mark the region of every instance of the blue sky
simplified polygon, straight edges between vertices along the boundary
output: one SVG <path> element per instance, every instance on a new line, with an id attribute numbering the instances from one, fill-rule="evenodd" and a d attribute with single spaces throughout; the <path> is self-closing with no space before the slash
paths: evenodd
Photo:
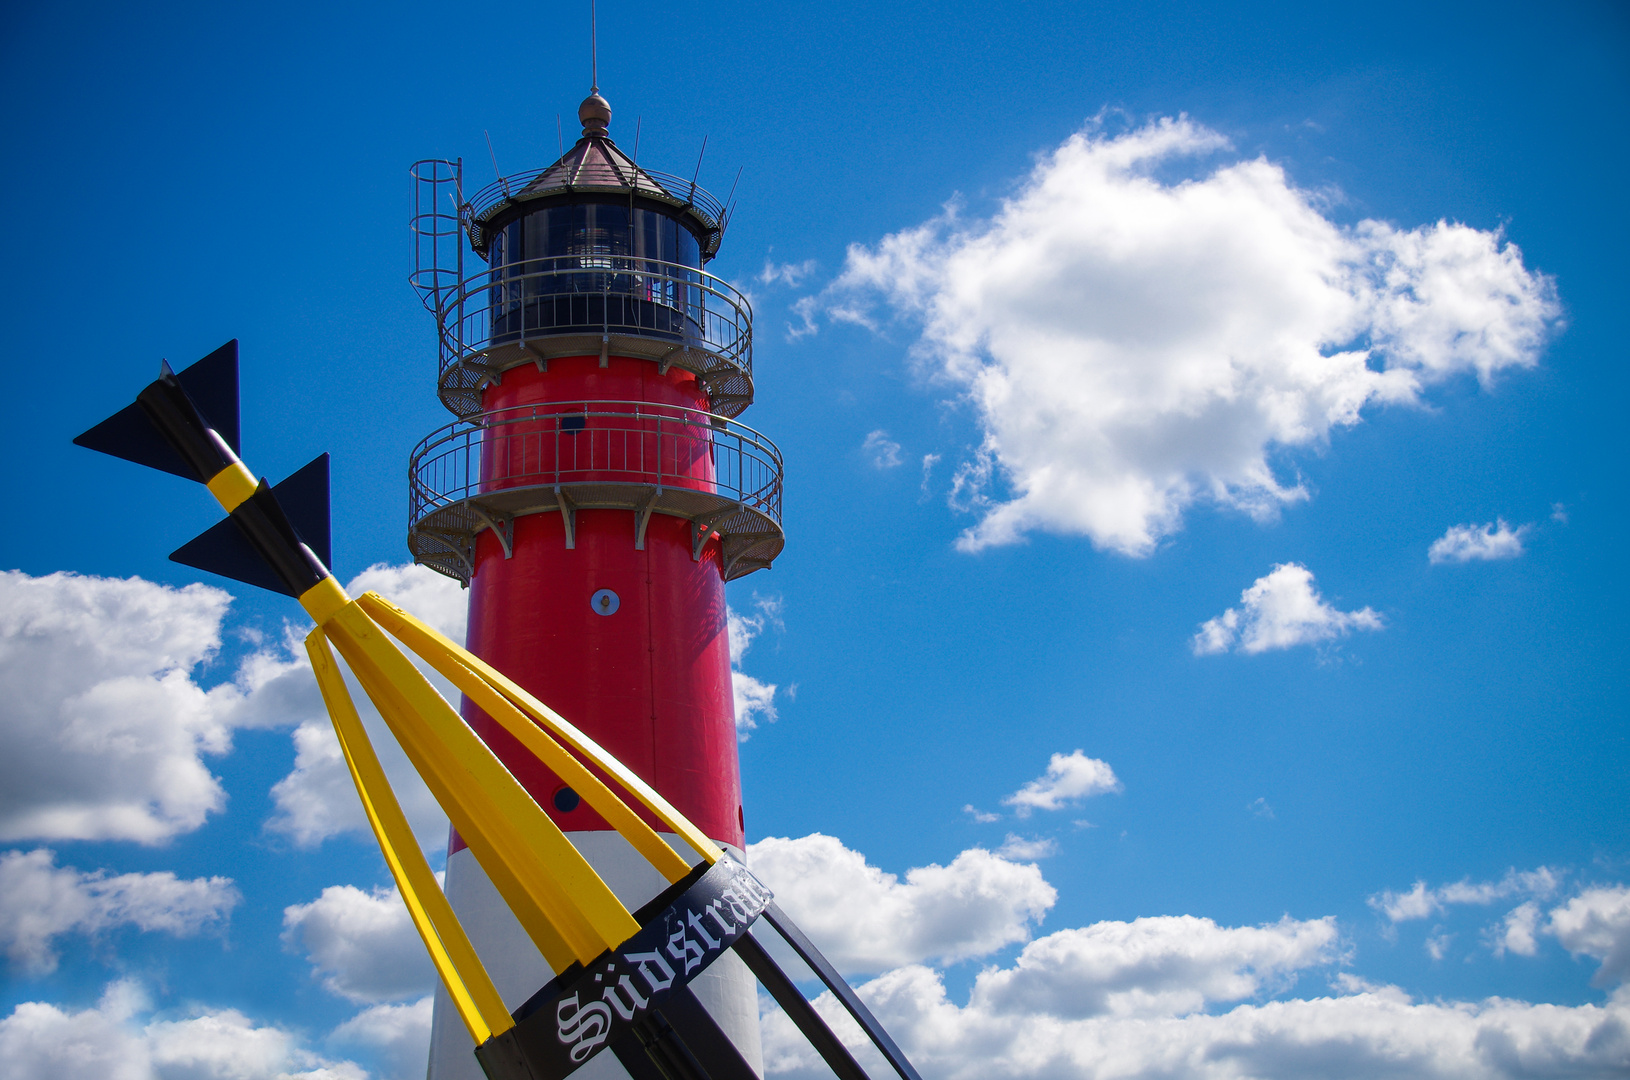
<path id="1" fill-rule="evenodd" d="M 742 418 L 785 452 L 787 550 L 774 567 L 729 586 L 739 626 L 746 826 L 766 875 L 861 983 L 930 1076 L 1309 1076 L 1317 1059 L 1367 1075 L 1611 1074 L 1629 1067 L 1630 871 L 1624 569 L 1623 187 L 1630 22 L 1617 4 L 1182 5 L 714 5 L 664 8 L 601 4 L 601 81 L 616 138 L 657 168 L 700 176 L 720 196 L 741 168 L 740 207 L 712 269 L 753 297 L 758 401 Z M 217 517 L 203 491 L 70 446 L 72 436 L 127 402 L 164 356 L 179 367 L 234 336 L 242 341 L 244 457 L 276 480 L 325 449 L 334 456 L 336 572 L 388 588 L 455 630 L 461 596 L 405 572 L 406 454 L 448 416 L 435 399 L 432 323 L 407 285 L 407 166 L 418 157 L 462 157 L 474 185 L 505 173 L 547 164 L 588 85 L 585 10 L 496 4 L 462 17 L 443 5 L 10 9 L 0 32 L 7 221 L 1 298 L 12 398 L 0 664 L 0 925 L 7 953 L 0 1046 L 41 1075 L 80 1076 L 48 1047 L 76 1038 L 133 1076 L 414 1076 L 426 973 L 399 962 L 393 908 L 382 863 L 321 776 L 321 715 L 282 638 L 294 605 L 188 572 L 165 556 Z M 200 1049 L 207 1031 L 234 1033 L 251 1064 Z M 60 777 L 39 765 L 76 738 Z"/>

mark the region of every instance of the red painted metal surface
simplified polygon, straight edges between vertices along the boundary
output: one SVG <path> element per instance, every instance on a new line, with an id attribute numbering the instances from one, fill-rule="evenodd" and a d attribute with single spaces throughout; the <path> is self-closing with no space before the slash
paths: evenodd
<path id="1" fill-rule="evenodd" d="M 480 533 L 471 587 L 467 646 L 579 727 L 646 780 L 713 839 L 742 846 L 740 788 L 729 662 L 726 604 L 716 538 L 693 561 L 689 522 L 653 514 L 642 551 L 635 548 L 635 514 L 625 510 L 578 510 L 574 549 L 567 549 L 560 513 L 526 515 L 514 521 L 513 556 L 507 559 L 491 531 Z M 603 370 L 596 357 L 550 359 L 548 372 L 514 368 L 484 396 L 487 411 L 540 402 L 594 399 L 636 400 L 706 409 L 706 394 L 691 374 L 672 369 L 663 376 L 652 361 L 612 357 Z M 609 826 L 585 804 L 561 812 L 553 800 L 562 783 L 467 700 L 463 714 L 564 831 L 608 830 Z M 602 616 L 591 608 L 590 598 L 599 589 L 610 589 L 620 598 L 616 613 Z M 463 846 L 454 834 L 451 851 Z"/>
<path id="2" fill-rule="evenodd" d="M 501 383 L 488 387 L 483 394 L 483 412 L 542 402 L 592 400 L 645 401 L 708 410 L 707 394 L 694 375 L 673 367 L 664 375 L 658 375 L 658 365 L 649 360 L 610 356 L 607 368 L 600 368 L 597 356 L 550 358 L 546 373 L 528 365 L 505 371 Z"/>

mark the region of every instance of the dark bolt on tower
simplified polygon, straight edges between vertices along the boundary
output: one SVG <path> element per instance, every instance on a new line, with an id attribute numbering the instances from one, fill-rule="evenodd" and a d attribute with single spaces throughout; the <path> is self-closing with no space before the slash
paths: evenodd
<path id="1" fill-rule="evenodd" d="M 740 856 L 744 837 L 723 582 L 766 568 L 783 548 L 781 453 L 766 438 L 735 420 L 753 401 L 750 306 L 736 289 L 702 269 L 719 249 L 729 212 L 694 181 L 642 168 L 610 139 L 611 107 L 595 90 L 579 107 L 583 136 L 548 168 L 506 177 L 465 199 L 460 162 L 427 159 L 412 166 L 414 286 L 436 319 L 439 341 L 438 397 L 457 419 L 420 442 L 411 458 L 409 544 L 415 560 L 469 586 L 468 647 L 574 723 L 636 772 L 717 842 Z M 463 714 L 632 911 L 666 884 L 617 832 L 467 700 Z M 550 977 L 549 968 L 455 832 L 450 843 L 445 890 L 508 1006 L 514 1009 Z M 760 1065 L 756 991 L 746 967 L 730 954 L 702 973 L 695 991 L 751 1064 Z M 439 988 L 429 1080 L 478 1080 L 467 1033 Z M 608 1053 L 596 1068 L 620 1076 L 623 1067 Z"/>

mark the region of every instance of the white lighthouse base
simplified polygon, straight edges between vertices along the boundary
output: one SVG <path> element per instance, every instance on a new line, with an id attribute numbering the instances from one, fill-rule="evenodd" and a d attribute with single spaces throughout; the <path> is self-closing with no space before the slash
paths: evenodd
<path id="1" fill-rule="evenodd" d="M 467 847 L 449 855 L 444 889 L 453 908 L 507 1007 L 513 1010 L 539 990 L 554 974 Z M 732 952 L 718 957 L 689 987 L 759 1076 L 763 1075 L 756 982 L 744 963 Z M 616 831 L 567 832 L 566 836 L 631 912 L 659 894 L 668 882 Z M 427 1080 L 485 1080 L 469 1034 L 439 980 L 435 1000 Z M 628 1074 L 614 1055 L 603 1051 L 573 1074 L 574 1080 L 628 1080 Z M 692 849 L 676 836 L 662 834 L 693 865 L 700 860 Z M 745 864 L 744 853 L 730 845 L 720 845 Z"/>

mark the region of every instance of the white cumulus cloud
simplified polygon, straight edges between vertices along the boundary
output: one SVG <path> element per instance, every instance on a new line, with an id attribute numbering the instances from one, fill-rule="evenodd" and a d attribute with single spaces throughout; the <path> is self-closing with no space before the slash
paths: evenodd
<path id="1" fill-rule="evenodd" d="M 256 652 L 241 664 L 233 679 L 205 691 L 194 671 L 216 654 L 229 594 L 198 583 L 178 589 L 138 579 L 105 579 L 60 572 L 36 578 L 13 570 L 0 574 L 0 840 L 130 840 L 152 844 L 198 828 L 227 798 L 203 758 L 229 752 L 233 729 L 296 723 L 321 711 L 317 694 L 283 645 Z"/>
<path id="2" fill-rule="evenodd" d="M 1546 929 L 1572 954 L 1590 956 L 1602 962 L 1593 979 L 1593 985 L 1605 986 L 1630 980 L 1630 886 L 1617 885 L 1590 888 L 1551 911 Z"/>
<path id="3" fill-rule="evenodd" d="M 1473 524 L 1451 526 L 1443 536 L 1433 542 L 1428 550 L 1429 560 L 1432 564 L 1461 563 L 1475 560 L 1492 561 L 1518 558 L 1524 553 L 1523 539 L 1531 526 L 1524 525 L 1514 530 L 1501 518 L 1496 521 L 1480 526 Z"/>
<path id="4" fill-rule="evenodd" d="M 1202 499 L 1263 518 L 1309 493 L 1274 465 L 1284 450 L 1322 446 L 1333 429 L 1359 424 L 1367 406 L 1420 403 L 1429 387 L 1469 373 L 1486 384 L 1502 371 L 1532 367 L 1561 314 L 1552 281 L 1524 267 L 1520 251 L 1500 234 L 1445 221 L 1408 230 L 1370 219 L 1347 227 L 1328 219 L 1322 197 L 1297 187 L 1274 162 L 1225 156 L 1226 138 L 1186 118 L 1166 118 L 1111 136 L 1094 123 L 1045 156 L 989 220 L 965 219 L 954 206 L 932 221 L 850 249 L 843 272 L 823 292 L 794 306 L 809 333 L 817 317 L 879 327 L 878 305 L 921 326 L 913 356 L 931 376 L 958 389 L 979 418 L 983 445 L 959 470 L 953 502 L 982 516 L 958 541 L 964 551 L 1015 542 L 1032 529 L 1086 536 L 1103 548 L 1144 556 Z"/>
<path id="5" fill-rule="evenodd" d="M 1493 937 L 1493 947 L 1497 956 L 1508 952 L 1524 956 L 1533 956 L 1537 953 L 1536 931 L 1540 916 L 1539 905 L 1533 901 L 1527 901 L 1506 914 L 1498 931 Z"/>
<path id="6" fill-rule="evenodd" d="M 947 962 L 984 955 L 1009 944 L 1029 939 L 1031 924 L 1040 920 L 1058 896 L 1035 865 L 1011 862 L 978 847 L 964 851 L 946 866 L 935 864 L 908 870 L 903 880 L 870 864 L 835 838 L 817 833 L 800 838 L 769 838 L 749 846 L 749 861 L 754 871 L 777 895 L 780 904 L 837 967 L 847 972 L 873 972 L 930 959 Z"/>
<path id="7" fill-rule="evenodd" d="M 1210 1003 L 1242 1000 L 1281 986 L 1291 974 L 1311 966 L 1332 963 L 1337 957 L 1337 931 L 1333 917 L 1300 922 L 1288 918 L 1260 927 L 1220 927 L 1208 919 L 1187 916 L 1146 917 L 1129 922 L 1104 922 L 1048 935 L 1026 945 L 1012 968 L 983 971 L 975 983 L 972 1006 L 995 1013 L 1043 1014 L 1066 1019 L 1098 1015 L 1178 1015 L 1198 1011 Z"/>
<path id="8" fill-rule="evenodd" d="M 196 1010 L 181 1019 L 154 1019 L 144 990 L 132 981 L 111 983 L 95 1007 L 72 1012 L 44 1002 L 24 1002 L 0 1021 L 0 1062 L 4 1062 L 8 1080 L 314 1080 L 367 1080 L 367 1072 L 350 1061 L 332 1061 L 304 1047 L 296 1033 L 271 1025 L 259 1025 L 237 1010 Z"/>
<path id="9" fill-rule="evenodd" d="M 339 1025 L 330 1035 L 329 1042 L 340 1047 L 354 1046 L 367 1048 L 384 1067 L 382 1080 L 424 1080 L 429 1048 L 434 997 L 425 996 L 411 1003 L 374 1005 Z"/>
<path id="10" fill-rule="evenodd" d="M 350 1001 L 375 1003 L 425 995 L 435 982 L 434 970 L 399 893 L 393 888 L 367 891 L 348 885 L 326 887 L 317 899 L 309 903 L 292 905 L 284 909 L 282 939 L 289 948 L 303 950 L 327 990 Z"/>
<path id="11" fill-rule="evenodd" d="M 745 614 L 727 607 L 727 627 L 730 657 L 734 713 L 738 738 L 744 742 L 760 722 L 773 723 L 778 717 L 775 701 L 777 685 L 765 682 L 741 670 L 742 661 L 751 644 L 767 628 L 782 629 L 782 600 L 778 597 L 764 597 L 754 594 L 754 614 Z"/>
<path id="12" fill-rule="evenodd" d="M 860 987 L 859 993 L 923 1074 L 943 1080 L 1064 1080 L 1157 1077 L 1167 1080 L 1302 1080 L 1311 1077 L 1394 1077 L 1412 1080 L 1520 1080 L 1540 1076 L 1622 1076 L 1630 1071 L 1630 1000 L 1618 995 L 1604 1005 L 1558 1006 L 1492 998 L 1479 1002 L 1416 1002 L 1400 990 L 1337 978 L 1355 990 L 1330 996 L 1243 1003 L 1225 1012 L 1059 1014 L 1040 1009 L 1002 1009 L 975 991 L 965 1006 L 951 1001 L 939 973 L 918 965 L 894 970 Z M 829 1076 L 784 1015 L 772 1010 L 764 1022 L 766 1073 L 783 1080 Z M 816 1005 L 864 1063 L 878 1060 L 840 1008 L 826 994 Z M 1226 975 L 1217 990 L 1226 996 L 1252 983 L 1245 965 L 1236 988 Z M 1326 954 L 1310 951 L 1308 962 L 1323 963 Z M 992 980 L 1015 968 L 982 976 Z"/>
<path id="13" fill-rule="evenodd" d="M 1542 865 L 1533 871 L 1516 871 L 1513 867 L 1498 881 L 1473 882 L 1469 879 L 1432 888 L 1420 879 L 1406 892 L 1385 890 L 1368 898 L 1368 905 L 1385 916 L 1392 923 L 1424 919 L 1443 912 L 1451 905 L 1487 905 L 1510 896 L 1525 896 L 1545 899 L 1554 894 L 1561 883 L 1558 873 Z"/>
<path id="14" fill-rule="evenodd" d="M 57 867 L 52 850 L 0 852 L 0 944 L 13 964 L 36 974 L 54 970 L 58 960 L 52 941 L 67 933 L 96 934 L 123 926 L 187 937 L 221 924 L 241 898 L 230 878 L 216 877 L 184 880 L 169 872 L 133 873 L 110 876 L 104 871 L 81 872 L 71 867 Z"/>
<path id="15" fill-rule="evenodd" d="M 1078 749 L 1067 755 L 1059 753 L 1052 754 L 1044 775 L 1025 784 L 1017 791 L 1001 800 L 1004 805 L 1013 806 L 1018 817 L 1028 817 L 1035 810 L 1056 810 L 1073 804 L 1082 799 L 1100 794 L 1119 792 L 1123 787 L 1108 763 L 1087 756 Z"/>
<path id="16" fill-rule="evenodd" d="M 1164 1080 L 1302 1080 L 1307 1077 L 1406 1077 L 1412 1080 L 1514 1080 L 1539 1076 L 1617 1076 L 1630 1074 L 1630 988 L 1619 988 L 1602 1004 L 1563 1006 L 1500 999 L 1415 1001 L 1397 987 L 1378 985 L 1342 969 L 1354 959 L 1333 917 L 1229 927 L 1201 917 L 1183 915 L 1100 922 L 1030 940 L 1010 964 L 988 966 L 976 976 L 962 1003 L 953 1000 L 942 972 L 916 961 L 903 964 L 856 988 L 923 1075 L 949 1080 L 1059 1080 L 1160 1077 Z M 1602 885 L 1553 910 L 1547 929 L 1577 953 L 1604 960 L 1598 983 L 1624 978 L 1630 953 L 1630 887 Z M 803 1080 L 830 1075 L 791 1022 L 765 999 L 763 1025 L 766 1074 L 779 1080 Z M 1431 892 L 1447 903 L 1484 903 L 1525 890 L 1539 894 L 1555 887 L 1555 876 L 1543 868 L 1491 882 L 1463 882 Z M 889 1071 L 831 994 L 822 994 L 814 1005 L 874 1076 Z M 1290 996 L 1314 974 L 1329 982 L 1331 993 Z M 846 858 L 864 861 L 828 838 L 821 838 Z M 827 867 L 815 864 L 797 879 L 817 878 Z M 873 891 L 840 882 L 871 903 Z M 841 917 L 825 934 L 843 940 Z"/>
<path id="17" fill-rule="evenodd" d="M 292 771 L 269 790 L 276 810 L 265 826 L 269 831 L 289 837 L 298 847 L 312 847 L 330 836 L 345 832 L 361 833 L 370 829 L 332 725 L 326 721 L 301 724 L 292 735 L 296 754 Z M 375 750 L 384 753 L 382 740 L 374 739 Z M 359 701 L 359 713 L 370 709 L 369 704 Z"/>
<path id="18" fill-rule="evenodd" d="M 1190 644 L 1196 655 L 1219 654 L 1233 649 L 1249 654 L 1324 642 L 1345 636 L 1353 630 L 1379 630 L 1383 625 L 1382 617 L 1368 607 L 1344 613 L 1325 601 L 1313 587 L 1313 573 L 1297 563 L 1280 564 L 1242 592 L 1240 608 L 1231 608 L 1202 624 Z"/>

